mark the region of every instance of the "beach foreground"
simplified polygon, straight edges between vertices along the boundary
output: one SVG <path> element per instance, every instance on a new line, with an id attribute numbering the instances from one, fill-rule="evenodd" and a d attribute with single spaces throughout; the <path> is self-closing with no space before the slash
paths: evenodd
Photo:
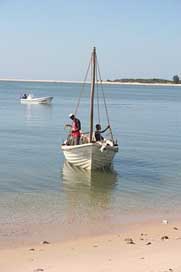
<path id="1" fill-rule="evenodd" d="M 98 272 L 108 271 L 143 272 L 147 271 L 158 272 L 181 272 L 181 262 L 180 258 L 181 246 L 181 222 L 167 222 L 166 220 L 162 222 L 138 224 L 133 226 L 128 226 L 127 230 L 116 234 L 85 238 L 72 241 L 57 243 L 51 243 L 51 241 L 42 241 L 38 244 L 9 249 L 1 249 L 0 267 L 0 271 L 7 272 L 16 272 L 48 271 L 52 272 L 67 271 L 77 271 L 81 272 L 86 271 L 93 271 Z"/>

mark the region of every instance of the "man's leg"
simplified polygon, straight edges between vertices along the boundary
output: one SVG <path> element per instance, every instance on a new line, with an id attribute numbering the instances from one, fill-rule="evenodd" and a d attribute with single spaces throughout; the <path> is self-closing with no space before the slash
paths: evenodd
<path id="1" fill-rule="evenodd" d="M 79 145 L 80 141 L 80 136 L 79 136 L 75 138 L 75 145 Z"/>

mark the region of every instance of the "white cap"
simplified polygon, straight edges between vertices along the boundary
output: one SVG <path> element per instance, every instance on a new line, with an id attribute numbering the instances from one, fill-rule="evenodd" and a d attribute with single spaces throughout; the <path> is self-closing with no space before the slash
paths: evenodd
<path id="1" fill-rule="evenodd" d="M 69 119 L 70 118 L 75 115 L 72 113 L 70 113 L 69 115 Z"/>

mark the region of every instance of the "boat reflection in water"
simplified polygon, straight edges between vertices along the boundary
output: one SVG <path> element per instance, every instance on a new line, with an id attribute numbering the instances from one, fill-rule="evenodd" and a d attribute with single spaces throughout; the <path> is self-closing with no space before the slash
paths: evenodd
<path id="1" fill-rule="evenodd" d="M 35 121 L 37 122 L 46 120 L 45 121 L 52 119 L 52 104 L 39 104 L 38 107 L 33 106 L 35 105 L 29 104 L 24 104 L 24 115 L 26 119 L 27 122 Z"/>
<path id="2" fill-rule="evenodd" d="M 110 168 L 106 170 L 97 170 L 91 171 L 77 167 L 73 166 L 73 165 L 66 161 L 65 160 L 62 170 L 62 179 L 64 187 L 72 189 L 76 189 L 76 191 L 80 188 L 88 188 L 93 190 L 94 189 L 100 191 L 111 190 L 115 187 L 117 179 L 117 173 L 111 168 Z"/>
<path id="3" fill-rule="evenodd" d="M 61 180 L 64 193 L 64 215 L 65 213 L 64 221 L 64 225 L 66 225 L 66 230 L 69 234 L 69 237 L 76 237 L 84 235 L 96 234 L 100 234 L 105 231 L 106 232 L 110 231 L 110 222 L 113 215 L 112 212 L 114 208 L 114 194 L 116 189 L 117 179 L 117 175 L 115 171 L 109 169 L 104 171 L 98 170 L 90 171 L 80 168 L 74 166 L 65 161 L 62 170 L 62 176 Z"/>

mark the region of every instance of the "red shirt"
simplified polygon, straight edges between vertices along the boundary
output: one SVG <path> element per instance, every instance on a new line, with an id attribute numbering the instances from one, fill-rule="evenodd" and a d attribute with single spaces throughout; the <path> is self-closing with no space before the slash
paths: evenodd
<path id="1" fill-rule="evenodd" d="M 71 133 L 72 137 L 80 137 L 81 134 L 80 133 L 81 126 L 80 125 L 80 121 L 79 120 L 75 118 L 73 121 L 72 126 L 72 132 Z"/>

